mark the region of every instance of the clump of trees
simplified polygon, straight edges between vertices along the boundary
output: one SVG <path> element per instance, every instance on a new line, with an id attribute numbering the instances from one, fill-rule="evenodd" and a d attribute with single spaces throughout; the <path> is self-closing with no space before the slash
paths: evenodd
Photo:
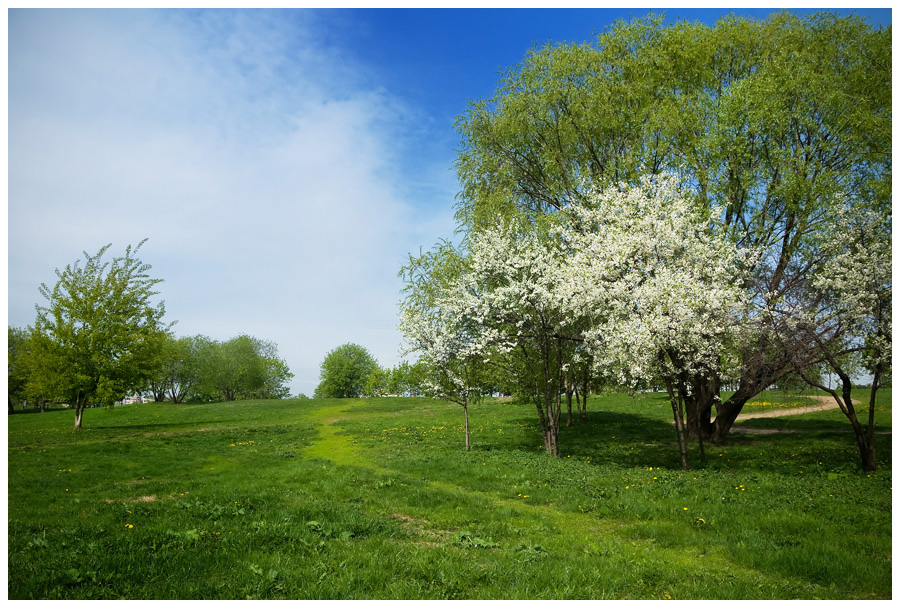
<path id="1" fill-rule="evenodd" d="M 56 271 L 57 281 L 52 289 L 42 284 L 40 291 L 47 303 L 38 307 L 35 325 L 25 329 L 8 327 L 8 385 L 9 413 L 13 413 L 15 402 L 27 401 L 43 407 L 48 403 L 66 403 L 75 409 L 75 428 L 81 428 L 84 410 L 89 406 L 112 404 L 126 396 L 151 392 L 157 400 L 170 400 L 177 403 L 191 399 L 279 398 L 287 395 L 285 384 L 292 376 L 285 362 L 278 357 L 276 344 L 243 335 L 221 344 L 204 337 L 175 338 L 171 324 L 164 323 L 165 303 L 154 301 L 160 280 L 149 275 L 151 267 L 136 257 L 145 240 L 136 247 L 128 246 L 123 255 L 104 261 L 109 244 L 93 255 L 84 252 L 85 258 Z"/>
<path id="2" fill-rule="evenodd" d="M 224 342 L 216 341 L 201 335 L 177 338 L 169 334 L 165 341 L 158 371 L 150 380 L 150 389 L 156 401 L 168 400 L 177 403 L 188 401 L 233 401 L 237 399 L 280 399 L 290 396 L 287 384 L 293 377 L 285 361 L 278 357 L 277 344 L 246 335 L 240 335 Z"/>
<path id="3" fill-rule="evenodd" d="M 319 398 L 347 398 L 414 395 L 419 392 L 419 378 L 421 374 L 419 366 L 403 362 L 392 368 L 382 368 L 366 348 L 357 344 L 349 343 L 340 346 L 327 353 L 320 366 L 320 383 L 315 390 L 314 397 Z"/>
<path id="4" fill-rule="evenodd" d="M 458 248 L 445 243 L 411 260 L 402 272 L 408 285 L 400 322 L 408 344 L 430 370 L 426 382 L 432 393 L 463 402 L 485 390 L 485 379 L 498 377 L 535 404 L 548 452 L 556 454 L 562 396 L 586 377 L 634 390 L 659 383 L 668 389 L 685 469 L 688 441 L 724 441 L 746 401 L 790 375 L 820 388 L 814 371 L 826 367 L 841 379 L 841 389 L 831 393 L 853 424 L 865 469 L 876 467 L 871 441 L 875 391 L 890 369 L 891 113 L 891 28 L 874 29 L 859 18 L 823 13 L 801 17 L 784 11 L 761 21 L 727 16 L 713 26 L 684 22 L 666 24 L 660 15 L 618 23 L 589 43 L 540 47 L 505 74 L 494 97 L 473 102 L 456 124 L 463 140 L 456 167 L 462 186 L 456 209 L 463 240 Z M 873 375 L 868 423 L 859 422 L 849 397 L 854 368 Z M 729 397 L 720 394 L 727 383 L 736 389 Z"/>

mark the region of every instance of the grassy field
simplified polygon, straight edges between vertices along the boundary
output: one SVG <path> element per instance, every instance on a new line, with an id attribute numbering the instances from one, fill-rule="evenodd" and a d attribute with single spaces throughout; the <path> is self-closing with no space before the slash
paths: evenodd
<path id="1" fill-rule="evenodd" d="M 561 459 L 544 454 L 533 408 L 491 401 L 471 408 L 472 452 L 464 452 L 461 408 L 429 399 L 265 401 L 204 405 L 143 404 L 85 412 L 85 429 L 74 433 L 72 411 L 11 415 L 8 436 L 8 598 L 57 598 L 580 599 L 891 598 L 891 417 L 889 389 L 878 409 L 878 473 L 862 473 L 849 424 L 838 411 L 739 422 L 739 428 L 788 433 L 734 433 L 726 446 L 708 446 L 705 467 L 692 446 L 693 471 L 681 472 L 669 405 L 660 395 L 613 395 L 591 399 L 588 419 L 560 432 Z M 762 395 L 759 404 L 775 403 L 777 395 Z"/>

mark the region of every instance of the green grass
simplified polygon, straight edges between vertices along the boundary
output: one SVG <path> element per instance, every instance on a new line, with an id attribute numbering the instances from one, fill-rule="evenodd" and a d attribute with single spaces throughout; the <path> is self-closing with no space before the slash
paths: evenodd
<path id="1" fill-rule="evenodd" d="M 491 401 L 471 408 L 472 452 L 464 452 L 460 407 L 428 399 L 264 401 L 203 405 L 148 404 L 86 411 L 83 431 L 72 431 L 72 411 L 9 416 L 8 593 L 10 599 L 160 598 L 439 599 L 730 599 L 891 598 L 891 438 L 878 434 L 879 472 L 861 473 L 850 426 L 838 411 L 747 421 L 737 427 L 801 432 L 770 434 L 734 433 L 726 446 L 707 446 L 708 464 L 700 467 L 696 446 L 691 447 L 693 470 L 682 473 L 667 401 L 658 395 L 592 398 L 588 420 L 561 430 L 561 459 L 545 455 L 532 407 Z M 890 391 L 885 391 L 878 429 L 890 431 Z"/>

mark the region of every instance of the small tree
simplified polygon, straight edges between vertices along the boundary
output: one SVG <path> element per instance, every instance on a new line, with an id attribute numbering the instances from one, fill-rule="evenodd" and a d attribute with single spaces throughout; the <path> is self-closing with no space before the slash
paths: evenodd
<path id="1" fill-rule="evenodd" d="M 466 261 L 451 244 L 443 242 L 429 252 L 410 258 L 409 264 L 402 269 L 400 275 L 407 283 L 405 290 L 407 296 L 401 307 L 399 328 L 407 344 L 403 354 L 415 353 L 420 356 L 419 361 L 406 371 L 407 381 L 415 374 L 413 368 L 417 368 L 419 378 L 418 387 L 427 395 L 459 404 L 463 407 L 466 451 L 470 451 L 469 406 L 483 395 L 485 361 L 481 353 L 484 346 L 479 344 L 483 328 L 467 319 L 461 307 L 462 301 L 453 296 L 453 288 L 468 270 Z"/>
<path id="2" fill-rule="evenodd" d="M 81 428 L 84 408 L 93 403 L 111 403 L 127 393 L 144 389 L 154 371 L 154 365 L 168 328 L 161 324 L 165 311 L 164 303 L 153 304 L 154 288 L 162 280 L 152 278 L 147 274 L 151 267 L 141 262 L 136 256 L 144 241 L 136 247 L 127 246 L 124 256 L 114 258 L 111 263 L 102 260 L 110 245 L 103 247 L 93 256 L 86 254 L 84 267 L 77 262 L 56 273 L 59 280 L 52 290 L 43 284 L 39 292 L 49 301 L 45 307 L 38 306 L 34 331 L 37 336 L 34 347 L 42 352 L 36 354 L 35 360 L 41 362 L 43 374 L 52 378 L 57 395 L 75 406 L 75 429 Z"/>
<path id="3" fill-rule="evenodd" d="M 267 363 L 260 351 L 261 347 L 260 341 L 247 335 L 240 335 L 222 343 L 214 342 L 205 358 L 203 374 L 205 383 L 209 386 L 214 386 L 222 395 L 226 401 L 234 401 L 238 396 L 246 398 L 265 388 L 267 373 Z"/>
<path id="4" fill-rule="evenodd" d="M 315 397 L 346 398 L 360 397 L 364 392 L 367 380 L 373 371 L 378 368 L 377 362 L 365 348 L 356 344 L 349 343 L 338 347 L 328 353 L 322 362 L 320 376 L 321 381 L 315 391 Z"/>

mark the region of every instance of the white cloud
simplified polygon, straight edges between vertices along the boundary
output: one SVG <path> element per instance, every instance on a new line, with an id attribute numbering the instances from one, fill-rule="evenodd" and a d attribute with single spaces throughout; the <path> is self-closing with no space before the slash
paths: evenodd
<path id="1" fill-rule="evenodd" d="M 160 288 L 179 335 L 202 333 L 221 340 L 243 332 L 276 341 L 296 376 L 293 390 L 311 393 L 318 381 L 318 365 L 327 351 L 350 340 L 365 345 L 385 365 L 395 363 L 399 341 L 395 327 L 400 284 L 396 274 L 406 254 L 451 233 L 452 181 L 447 173 L 451 151 L 437 161 L 414 160 L 427 176 L 442 176 L 423 185 L 409 182 L 410 145 L 425 134 L 411 130 L 416 111 L 388 93 L 365 85 L 363 69 L 321 43 L 316 13 L 244 13 L 11 11 L 9 24 L 9 324 L 30 325 L 40 282 L 52 283 L 54 270 L 111 241 L 116 252 L 149 236 L 141 256 L 165 282 Z"/>

